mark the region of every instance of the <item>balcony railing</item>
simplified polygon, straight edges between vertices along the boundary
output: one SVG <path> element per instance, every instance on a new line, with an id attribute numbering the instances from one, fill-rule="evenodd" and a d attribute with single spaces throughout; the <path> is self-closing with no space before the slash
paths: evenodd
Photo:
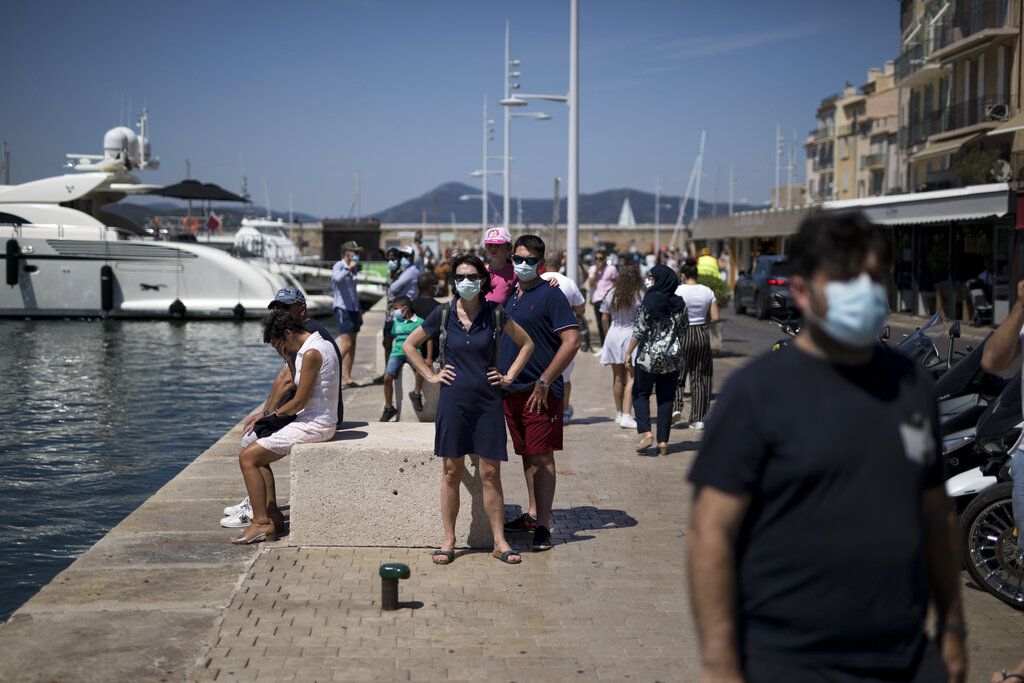
<path id="1" fill-rule="evenodd" d="M 986 29 L 1001 28 L 1011 28 L 1019 26 L 1020 0 L 984 0 L 979 3 L 972 3 L 970 7 L 965 2 L 951 24 L 947 28 L 943 40 L 943 46 L 949 45 Z"/>
<path id="2" fill-rule="evenodd" d="M 1002 105 L 1006 119 L 1017 113 L 1005 102 L 992 97 L 984 97 L 962 101 L 926 114 L 921 120 L 912 122 L 903 128 L 900 135 L 900 144 L 904 147 L 920 144 L 932 135 L 949 132 L 988 121 L 999 122 L 1004 117 L 995 117 L 994 105 Z"/>
<path id="3" fill-rule="evenodd" d="M 863 169 L 885 167 L 887 164 L 887 159 L 888 155 L 885 153 L 876 153 L 860 156 L 861 161 L 860 168 Z"/>
<path id="4" fill-rule="evenodd" d="M 821 127 L 810 131 L 810 136 L 815 142 L 833 137 L 833 129 L 828 127 Z"/>
<path id="5" fill-rule="evenodd" d="M 814 158 L 812 166 L 813 170 L 817 172 L 832 169 L 834 166 L 834 159 L 830 156 L 825 158 Z"/>

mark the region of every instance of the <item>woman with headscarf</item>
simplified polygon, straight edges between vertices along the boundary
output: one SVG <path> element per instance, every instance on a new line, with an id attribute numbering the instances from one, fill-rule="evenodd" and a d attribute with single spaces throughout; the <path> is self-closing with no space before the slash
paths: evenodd
<path id="1" fill-rule="evenodd" d="M 645 455 L 655 441 L 651 432 L 650 395 L 655 392 L 657 403 L 657 446 L 659 455 L 667 455 L 674 396 L 683 354 L 683 343 L 689 327 L 685 302 L 674 293 L 679 283 L 675 272 L 667 266 L 659 265 L 651 269 L 647 277 L 647 292 L 637 313 L 632 336 L 625 359 L 627 364 L 635 363 L 633 397 L 638 433 L 641 439 L 636 448 L 638 454 Z"/>

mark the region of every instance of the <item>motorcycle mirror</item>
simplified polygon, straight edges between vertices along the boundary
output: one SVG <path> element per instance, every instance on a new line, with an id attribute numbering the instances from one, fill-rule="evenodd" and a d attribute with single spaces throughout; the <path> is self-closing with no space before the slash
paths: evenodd
<path id="1" fill-rule="evenodd" d="M 887 341 L 890 339 L 891 331 L 890 326 L 886 325 L 879 336 L 879 341 Z"/>
<path id="2" fill-rule="evenodd" d="M 951 339 L 955 339 L 960 338 L 961 334 L 960 322 L 956 320 L 950 328 L 948 334 Z"/>

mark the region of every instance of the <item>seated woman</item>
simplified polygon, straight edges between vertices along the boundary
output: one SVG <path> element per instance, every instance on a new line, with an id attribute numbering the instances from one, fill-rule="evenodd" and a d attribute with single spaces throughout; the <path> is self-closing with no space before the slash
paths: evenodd
<path id="1" fill-rule="evenodd" d="M 500 464 L 507 459 L 506 428 L 501 389 L 508 386 L 525 366 L 534 349 L 534 343 L 518 324 L 505 316 L 500 304 L 483 299 L 490 290 L 490 278 L 482 261 L 476 255 L 466 253 L 453 257 L 452 268 L 455 294 L 450 303 L 433 311 L 424 323 L 410 334 L 403 346 L 404 353 L 413 366 L 429 383 L 441 385 L 435 420 L 435 455 L 443 459 L 441 498 L 444 541 L 433 557 L 434 564 L 448 564 L 454 559 L 455 529 L 466 455 L 477 455 L 483 488 L 484 507 L 492 529 L 494 556 L 507 564 L 519 564 L 523 558 L 505 540 Z M 432 336 L 440 333 L 443 310 L 448 310 L 444 348 L 439 359 L 443 365 L 437 373 L 425 362 L 418 349 Z M 497 343 L 504 332 L 520 351 L 506 376 L 496 370 Z"/>
<path id="2" fill-rule="evenodd" d="M 253 510 L 252 524 L 237 537 L 231 539 L 232 544 L 250 544 L 266 540 L 273 541 L 284 526 L 284 519 L 277 505 L 274 479 L 270 464 L 287 455 L 295 444 L 328 441 L 333 437 L 336 429 L 340 370 L 337 356 L 331 343 L 320 336 L 306 331 L 299 314 L 276 308 L 263 322 L 264 341 L 284 357 L 295 352 L 295 395 L 271 414 L 282 416 L 295 416 L 294 420 L 268 436 L 256 440 L 241 451 L 239 461 L 245 485 Z"/>

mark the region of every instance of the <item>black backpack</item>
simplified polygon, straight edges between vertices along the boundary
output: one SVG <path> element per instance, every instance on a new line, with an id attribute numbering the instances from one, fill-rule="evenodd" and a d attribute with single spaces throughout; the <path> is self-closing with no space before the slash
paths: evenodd
<path id="1" fill-rule="evenodd" d="M 493 354 L 491 366 L 496 367 L 500 359 L 501 343 L 505 321 L 505 314 L 503 309 L 500 305 L 491 303 L 494 326 L 494 331 L 492 335 L 492 350 Z M 442 370 L 446 364 L 446 351 L 447 329 L 453 300 L 441 303 L 439 307 L 440 311 L 439 346 L 437 361 Z"/>

